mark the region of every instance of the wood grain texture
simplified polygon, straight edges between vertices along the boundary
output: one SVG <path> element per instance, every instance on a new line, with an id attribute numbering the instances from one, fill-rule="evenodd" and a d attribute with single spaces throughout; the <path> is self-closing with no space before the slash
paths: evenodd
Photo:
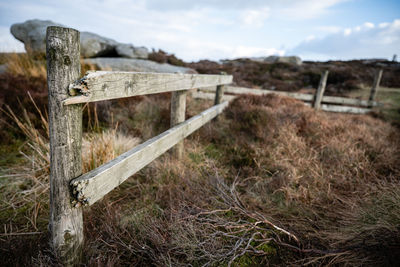
<path id="1" fill-rule="evenodd" d="M 185 121 L 186 103 L 186 90 L 182 91 L 178 91 L 172 92 L 171 101 L 171 111 L 170 126 L 173 127 Z M 172 148 L 172 153 L 176 158 L 180 159 L 183 157 L 184 149 L 184 140 L 183 140 L 179 142 Z"/>
<path id="2" fill-rule="evenodd" d="M 320 109 L 323 96 L 323 95 L 325 91 L 327 81 L 328 77 L 329 71 L 326 70 L 321 77 L 315 96 L 314 103 L 313 101 L 313 106 L 316 110 Z"/>
<path id="3" fill-rule="evenodd" d="M 177 143 L 189 135 L 219 114 L 229 105 L 227 101 L 206 110 L 184 122 L 147 141 L 127 152 L 119 156 L 113 160 L 71 181 L 74 195 L 77 201 L 85 205 L 91 205 L 100 199 L 109 192 L 122 183 L 128 178 L 144 167 L 172 147 Z"/>
<path id="4" fill-rule="evenodd" d="M 75 30 L 61 27 L 48 27 L 46 41 L 47 75 L 49 102 L 49 124 L 50 146 L 50 217 L 51 245 L 65 266 L 75 265 L 79 261 L 83 242 L 83 228 L 82 209 L 73 207 L 69 183 L 74 178 L 81 175 L 82 171 L 81 149 L 82 137 L 82 105 L 64 106 L 62 102 L 68 95 L 68 87 L 71 82 L 79 78 L 80 74 L 80 47 L 79 32 Z"/>
<path id="5" fill-rule="evenodd" d="M 228 84 L 232 82 L 232 75 L 208 75 L 190 74 L 150 73 L 128 72 L 97 71 L 91 72 L 81 79 L 69 85 L 70 96 L 64 100 L 65 105 L 98 101 L 142 95 L 176 91 L 224 84 Z"/>

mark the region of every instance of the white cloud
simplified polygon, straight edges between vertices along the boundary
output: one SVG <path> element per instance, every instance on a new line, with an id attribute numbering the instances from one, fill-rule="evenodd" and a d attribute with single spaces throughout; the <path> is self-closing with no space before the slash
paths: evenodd
<path id="1" fill-rule="evenodd" d="M 157 37 L 162 39 L 165 45 L 162 49 L 171 52 L 179 51 L 179 57 L 189 60 L 209 59 L 214 60 L 239 58 L 248 57 L 256 57 L 274 55 L 284 55 L 286 50 L 280 49 L 253 46 L 224 44 L 217 42 L 204 40 L 190 39 L 178 35 L 170 36 L 164 36 L 160 35 Z"/>
<path id="2" fill-rule="evenodd" d="M 369 28 L 370 29 L 375 27 L 375 25 L 374 24 L 369 22 L 366 22 L 363 24 L 364 28 Z"/>
<path id="3" fill-rule="evenodd" d="M 275 55 L 279 55 L 281 56 L 285 54 L 285 52 L 286 51 L 273 48 L 266 48 L 247 46 L 236 46 L 238 47 L 230 48 L 227 52 L 232 55 L 228 58 L 234 58 L 253 57 L 257 57 Z"/>
<path id="4" fill-rule="evenodd" d="M 343 33 L 345 36 L 349 36 L 352 32 L 352 29 L 351 28 L 348 28 L 344 29 Z"/>
<path id="5" fill-rule="evenodd" d="M 376 58 L 391 58 L 393 54 L 400 54 L 400 18 L 390 23 L 380 24 L 379 27 L 375 27 L 373 23 L 364 23 L 363 25 L 352 28 L 345 29 L 342 33 L 335 33 L 322 38 L 311 40 L 305 40 L 289 52 L 292 53 L 297 54 L 305 58 L 334 59 Z"/>
<path id="6" fill-rule="evenodd" d="M 259 27 L 263 26 L 264 22 L 269 16 L 270 9 L 268 7 L 264 7 L 266 8 L 245 10 L 241 15 L 241 19 L 243 23 L 247 26 Z"/>
<path id="7" fill-rule="evenodd" d="M 297 20 L 302 19 L 310 19 L 321 16 L 326 15 L 330 8 L 340 3 L 345 2 L 350 0 L 303 0 L 299 1 L 293 0 L 282 0 L 277 3 L 277 8 L 280 12 L 279 13 L 280 16 L 285 16 L 289 19 Z"/>
<path id="8" fill-rule="evenodd" d="M 342 29 L 341 27 L 335 26 L 317 26 L 316 29 L 317 30 L 324 33 L 337 33 L 341 31 Z"/>

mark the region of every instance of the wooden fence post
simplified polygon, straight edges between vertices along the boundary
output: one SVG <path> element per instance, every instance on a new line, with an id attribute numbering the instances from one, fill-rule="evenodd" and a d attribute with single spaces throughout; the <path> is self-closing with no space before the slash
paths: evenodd
<path id="1" fill-rule="evenodd" d="M 185 121 L 186 103 L 186 95 L 187 91 L 185 90 L 181 90 L 183 91 L 178 91 L 172 92 L 171 101 L 171 113 L 170 126 L 173 127 L 178 124 Z M 173 147 L 172 150 L 173 155 L 180 160 L 183 156 L 184 150 L 184 140 L 182 140 Z"/>
<path id="2" fill-rule="evenodd" d="M 376 71 L 375 75 L 374 80 L 373 86 L 372 86 L 369 99 L 370 105 L 367 107 L 371 108 L 372 107 L 372 103 L 375 99 L 379 86 L 381 79 L 383 71 L 381 68 L 380 70 Z"/>
<path id="3" fill-rule="evenodd" d="M 325 89 L 329 72 L 330 71 L 326 70 L 321 77 L 320 81 L 319 86 L 315 95 L 313 107 L 317 110 L 319 110 L 321 107 L 321 103 Z"/>
<path id="4" fill-rule="evenodd" d="M 222 100 L 225 88 L 225 85 L 218 85 L 216 89 L 214 105 L 218 105 L 218 104 L 222 103 Z M 219 116 L 217 116 L 213 119 L 216 121 L 218 121 Z"/>
<path id="5" fill-rule="evenodd" d="M 214 105 L 218 105 L 218 104 L 222 103 L 222 100 L 225 89 L 225 85 L 218 85 L 216 89 L 216 91 Z"/>
<path id="6" fill-rule="evenodd" d="M 50 163 L 50 217 L 49 228 L 51 232 L 51 245 L 55 253 L 66 266 L 76 265 L 80 260 L 83 241 L 83 226 L 82 209 L 73 206 L 69 182 L 73 179 L 82 174 L 81 146 L 82 142 L 82 104 L 65 106 L 62 102 L 67 97 L 69 84 L 79 78 L 80 74 L 80 33 L 73 29 L 50 26 L 47 30 L 46 43 L 47 75 L 49 106 Z"/>
<path id="7" fill-rule="evenodd" d="M 218 104 L 222 103 L 223 96 L 225 89 L 225 85 L 218 85 L 216 89 L 215 96 L 215 98 L 214 105 L 218 105 Z M 218 116 L 213 120 L 218 121 Z M 221 74 L 227 74 L 223 72 L 222 72 Z"/>

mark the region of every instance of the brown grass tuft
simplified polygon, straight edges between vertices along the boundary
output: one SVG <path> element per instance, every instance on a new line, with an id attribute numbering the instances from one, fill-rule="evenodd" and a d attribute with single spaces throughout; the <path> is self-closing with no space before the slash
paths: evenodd
<path id="1" fill-rule="evenodd" d="M 389 124 L 365 115 L 352 115 L 317 112 L 290 98 L 269 95 L 263 97 L 243 96 L 235 100 L 217 122 L 211 122 L 185 140 L 185 159 L 178 161 L 166 154 L 129 179 L 98 203 L 85 210 L 85 231 L 86 241 L 83 265 L 206 265 L 258 266 L 263 265 L 392 265 L 399 261 L 399 221 L 400 133 Z M 27 236 L 2 237 L 1 247 L 10 257 L 21 252 L 23 240 L 28 246 L 45 239 L 48 203 L 47 193 L 37 198 L 23 196 L 23 188 L 30 190 L 30 185 L 23 179 L 18 185 L 2 184 L 2 199 L 9 200 L 0 208 L 10 214 L 0 213 L 8 234 L 26 232 L 41 232 Z M 121 121 L 119 129 L 147 139 L 169 127 L 169 97 L 164 95 L 116 102 L 109 106 L 114 115 L 111 120 Z M 127 139 L 119 137 L 115 129 L 85 136 L 86 170 L 95 167 L 118 154 L 118 143 L 127 144 Z M 34 263 L 46 265 L 55 264 L 45 245 L 35 249 Z M 206 101 L 195 101 L 189 98 L 187 115 L 192 116 L 211 104 Z M 30 256 L 20 260 L 19 264 L 31 264 Z M 20 244 L 11 248 L 11 241 Z"/>

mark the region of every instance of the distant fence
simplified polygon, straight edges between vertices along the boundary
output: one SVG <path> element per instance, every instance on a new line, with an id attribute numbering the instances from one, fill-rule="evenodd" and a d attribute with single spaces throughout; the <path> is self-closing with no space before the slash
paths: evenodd
<path id="1" fill-rule="evenodd" d="M 375 79 L 371 89 L 369 100 L 364 100 L 344 97 L 332 96 L 324 96 L 324 93 L 328 76 L 328 71 L 326 71 L 322 74 L 318 89 L 315 94 L 316 95 L 309 94 L 281 91 L 260 89 L 256 89 L 240 87 L 226 86 L 225 91 L 224 99 L 229 101 L 235 98 L 235 95 L 246 94 L 262 95 L 273 94 L 287 96 L 304 101 L 306 105 L 314 107 L 316 109 L 333 112 L 342 112 L 360 114 L 364 114 L 370 112 L 372 107 L 378 106 L 381 104 L 375 101 L 374 102 L 382 75 L 382 70 L 378 70 L 375 75 Z M 208 92 L 213 92 L 217 89 L 214 87 L 210 87 L 208 88 L 202 88 L 192 94 L 193 98 L 213 99 L 214 94 Z"/>
<path id="2" fill-rule="evenodd" d="M 58 27 L 48 27 L 46 41 L 48 87 L 49 93 L 50 161 L 50 220 L 51 242 L 53 249 L 65 265 L 75 265 L 79 260 L 84 237 L 83 228 L 82 206 L 93 204 L 145 166 L 174 146 L 174 152 L 177 157 L 181 157 L 183 150 L 183 139 L 217 116 L 228 106 L 228 102 L 222 102 L 223 90 L 224 85 L 232 82 L 232 75 L 212 75 L 145 73 L 102 71 L 90 72 L 80 80 L 80 61 L 79 32 L 73 29 Z M 82 103 L 142 95 L 159 93 L 172 92 L 171 105 L 171 128 L 159 135 L 147 141 L 101 166 L 87 173 L 82 174 L 82 160 L 81 156 L 82 134 Z M 191 89 L 211 86 L 217 86 L 214 106 L 185 121 L 186 97 L 186 92 Z"/>

